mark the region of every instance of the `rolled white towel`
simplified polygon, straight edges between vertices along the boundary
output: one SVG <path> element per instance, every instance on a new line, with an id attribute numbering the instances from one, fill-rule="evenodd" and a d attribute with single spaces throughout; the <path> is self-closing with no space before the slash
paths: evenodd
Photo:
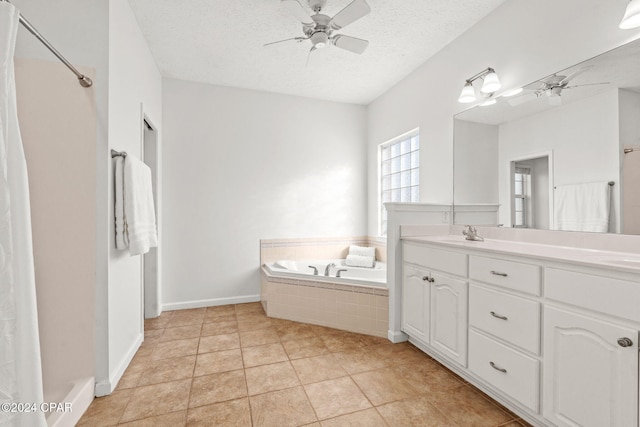
<path id="1" fill-rule="evenodd" d="M 375 263 L 374 257 L 358 255 L 354 255 L 348 254 L 344 263 L 348 266 L 355 267 L 365 267 L 370 268 L 374 267 Z"/>
<path id="2" fill-rule="evenodd" d="M 373 247 L 365 247 L 353 245 L 350 245 L 349 250 L 349 255 L 355 255 L 375 258 L 375 248 Z"/>

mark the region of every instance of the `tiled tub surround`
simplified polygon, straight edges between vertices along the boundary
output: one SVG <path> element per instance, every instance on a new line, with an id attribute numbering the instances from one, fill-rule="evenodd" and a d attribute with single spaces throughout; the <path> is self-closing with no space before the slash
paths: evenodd
<path id="1" fill-rule="evenodd" d="M 261 301 L 268 316 L 277 318 L 297 321 L 381 337 L 387 336 L 388 324 L 388 291 L 377 283 L 370 285 L 347 285 L 334 278 L 329 282 L 323 277 L 314 281 L 314 275 L 306 278 L 279 277 L 269 274 L 262 267 L 261 280 Z M 348 252 L 349 245 L 370 246 L 376 247 L 376 260 L 384 262 L 386 258 L 384 239 L 367 237 L 340 238 L 267 240 L 261 240 L 261 265 L 283 259 L 295 261 L 309 259 L 344 259 Z"/>
<path id="2" fill-rule="evenodd" d="M 408 343 L 392 344 L 384 339 L 267 317 L 259 302 L 165 312 L 158 318 L 145 321 L 145 340 L 112 395 L 95 399 L 80 421 L 78 426 L 156 426 L 160 427 L 209 426 L 357 426 L 452 426 L 521 427 L 526 424 L 429 357 Z"/>
<path id="3" fill-rule="evenodd" d="M 395 282 L 395 296 L 399 298 L 403 332 L 408 333 L 410 341 L 535 425 L 581 426 L 638 426 L 638 339 L 640 328 L 640 257 L 638 251 L 639 236 L 597 236 L 586 233 L 536 233 L 490 229 L 478 230 L 485 242 L 469 242 L 460 234 L 403 238 L 399 281 Z M 520 236 L 524 241 L 498 238 Z M 544 236 L 553 239 L 553 244 L 545 244 Z M 407 226 L 404 233 L 420 231 Z"/>

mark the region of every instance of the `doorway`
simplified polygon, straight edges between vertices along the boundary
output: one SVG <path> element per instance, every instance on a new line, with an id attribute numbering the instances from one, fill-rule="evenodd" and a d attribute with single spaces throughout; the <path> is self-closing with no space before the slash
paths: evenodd
<path id="1" fill-rule="evenodd" d="M 510 160 L 509 166 L 510 174 L 510 209 L 511 227 L 520 228 L 551 229 L 553 208 L 552 173 L 552 157 L 550 152 L 538 154 Z"/>
<path id="2" fill-rule="evenodd" d="M 151 318 L 158 317 L 162 312 L 161 308 L 159 270 L 159 252 L 158 247 L 152 247 L 141 259 L 142 265 L 143 289 L 143 306 L 144 318 Z M 160 241 L 160 232 L 158 210 L 158 182 L 159 158 L 158 135 L 157 129 L 148 118 L 147 116 L 143 114 L 142 126 L 143 134 L 142 149 L 144 162 L 151 170 L 152 188 L 158 237 Z"/>

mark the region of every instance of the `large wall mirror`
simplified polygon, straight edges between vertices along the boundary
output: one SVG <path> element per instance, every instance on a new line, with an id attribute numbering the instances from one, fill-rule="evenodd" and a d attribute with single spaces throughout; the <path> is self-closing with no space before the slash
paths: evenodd
<path id="1" fill-rule="evenodd" d="M 497 207 L 496 224 L 508 227 L 640 234 L 640 39 L 524 86 L 523 92 L 508 97 L 501 95 L 493 105 L 475 107 L 454 116 L 454 205 L 484 205 Z"/>

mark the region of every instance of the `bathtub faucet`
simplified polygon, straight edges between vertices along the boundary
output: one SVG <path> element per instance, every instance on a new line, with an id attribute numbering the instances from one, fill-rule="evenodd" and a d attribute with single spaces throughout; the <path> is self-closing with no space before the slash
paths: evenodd
<path id="1" fill-rule="evenodd" d="M 349 271 L 346 269 L 341 269 L 337 270 L 336 274 L 336 278 L 340 278 L 341 277 L 341 273 L 344 272 Z"/>
<path id="2" fill-rule="evenodd" d="M 333 263 L 331 263 L 327 265 L 324 272 L 324 276 L 329 276 L 329 271 L 331 267 L 335 267 L 336 265 Z"/>
<path id="3" fill-rule="evenodd" d="M 311 265 L 307 266 L 312 269 L 313 269 L 314 273 L 313 275 L 317 276 L 318 275 L 318 271 L 316 267 Z"/>

